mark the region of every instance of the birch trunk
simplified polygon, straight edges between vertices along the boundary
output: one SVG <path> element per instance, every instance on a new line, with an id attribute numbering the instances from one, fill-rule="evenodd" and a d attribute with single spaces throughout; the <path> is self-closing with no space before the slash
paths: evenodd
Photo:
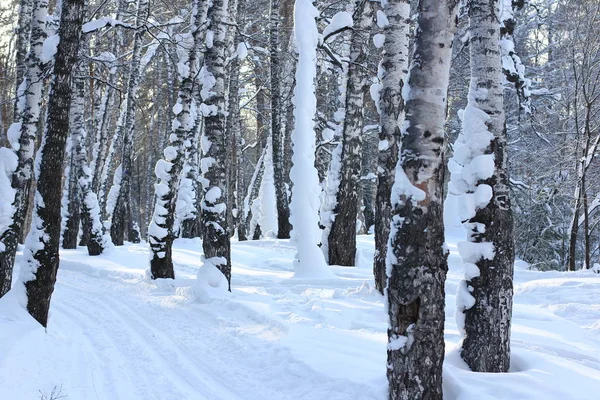
<path id="1" fill-rule="evenodd" d="M 368 1 L 358 0 L 355 4 L 353 19 L 355 21 L 352 33 L 351 40 L 345 103 L 345 116 L 343 124 L 341 148 L 341 177 L 336 197 L 336 205 L 333 211 L 335 215 L 328 238 L 328 257 L 330 265 L 354 266 L 356 254 L 356 231 L 359 202 L 359 183 L 361 170 L 363 113 L 365 92 L 368 81 L 368 72 L 364 65 L 366 61 L 373 15 L 372 7 Z"/>
<path id="2" fill-rule="evenodd" d="M 374 279 L 377 290 L 383 295 L 387 280 L 386 267 L 386 261 L 391 218 L 391 192 L 394 181 L 394 173 L 398 158 L 398 146 L 401 139 L 401 122 L 404 118 L 404 101 L 401 94 L 408 74 L 409 54 L 409 34 L 410 2 L 406 0 L 389 0 L 382 9 L 390 23 L 384 28 L 385 39 L 383 47 L 383 55 L 380 67 L 381 75 L 381 90 L 379 97 L 380 126 L 378 156 L 378 173 L 375 214 L 375 234 Z"/>
<path id="3" fill-rule="evenodd" d="M 454 159 L 463 169 L 453 168 L 450 190 L 456 192 L 464 191 L 459 201 L 465 202 L 465 214 L 460 216 L 467 233 L 467 242 L 458 243 L 459 252 L 465 265 L 465 280 L 459 286 L 457 297 L 457 324 L 460 330 L 464 318 L 464 336 L 461 355 L 472 370 L 479 372 L 507 372 L 510 366 L 510 325 L 512 309 L 514 250 L 512 213 L 510 203 L 509 182 L 506 149 L 506 136 L 502 79 L 502 57 L 500 47 L 500 5 L 498 1 L 474 0 L 469 3 L 470 58 L 471 78 L 468 103 L 463 116 L 463 133 L 456 146 Z M 473 209 L 467 206 L 474 203 Z"/>
<path id="4" fill-rule="evenodd" d="M 456 0 L 420 0 L 417 7 L 418 14 L 413 56 L 410 67 L 404 121 L 402 129 L 401 153 L 392 190 L 392 216 L 387 259 L 388 284 L 386 289 L 389 313 L 387 372 L 390 400 L 442 399 L 442 366 L 444 355 L 444 286 L 447 270 L 447 254 L 444 250 L 443 199 L 443 155 L 445 150 L 444 127 L 453 37 L 456 29 Z"/>
<path id="5" fill-rule="evenodd" d="M 0 297 L 10 290 L 12 281 L 12 274 L 19 237 L 22 230 L 27 208 L 29 193 L 33 178 L 33 155 L 42 101 L 43 79 L 43 70 L 45 66 L 41 59 L 43 43 L 47 36 L 45 26 L 48 4 L 47 0 L 36 0 L 33 4 L 30 40 L 30 49 L 26 60 L 27 68 L 24 79 L 21 85 L 21 95 L 17 100 L 19 121 L 11 125 L 7 134 L 13 150 L 17 154 L 18 162 L 10 183 L 15 191 L 10 225 L 0 233 L 0 286 Z"/>
<path id="6" fill-rule="evenodd" d="M 205 264 L 211 264 L 222 272 L 228 282 L 229 291 L 231 288 L 231 273 L 230 240 L 227 228 L 226 195 L 226 166 L 225 97 L 225 52 L 228 29 L 226 24 L 227 14 L 227 2 L 223 0 L 214 0 L 208 11 L 207 19 L 210 23 L 209 27 L 212 37 L 212 43 L 207 43 L 208 47 L 205 54 L 204 79 L 202 93 L 203 101 L 202 108 L 205 119 L 205 128 L 201 143 L 203 155 L 201 162 L 204 196 L 201 212 L 205 230 L 203 244 Z"/>
<path id="7" fill-rule="evenodd" d="M 271 0 L 270 5 L 270 28 L 269 32 L 270 54 L 270 80 L 271 102 L 271 118 L 272 156 L 274 184 L 275 188 L 277 213 L 277 238 L 282 239 L 287 239 L 290 237 L 291 225 L 289 221 L 289 206 L 287 192 L 285 182 L 283 132 L 281 124 L 282 103 L 281 82 L 281 70 L 282 64 L 280 58 L 279 40 L 280 6 L 279 0 Z"/>
<path id="8" fill-rule="evenodd" d="M 60 27 L 58 33 L 60 40 L 55 58 L 52 83 L 50 87 L 45 130 L 39 152 L 36 158 L 36 172 L 38 185 L 35 198 L 32 228 L 27 238 L 24 253 L 25 263 L 22 268 L 20 278 L 24 284 L 27 296 L 27 310 L 42 326 L 47 327 L 48 313 L 59 264 L 59 247 L 61 218 L 60 214 L 61 198 L 61 186 L 56 183 L 62 173 L 66 140 L 69 129 L 69 118 L 71 90 L 71 73 L 77 59 L 85 2 L 81 0 L 62 0 Z"/>
<path id="9" fill-rule="evenodd" d="M 133 149 L 135 114 L 135 105 L 140 79 L 140 62 L 142 47 L 142 36 L 144 31 L 140 29 L 136 31 L 134 38 L 134 42 L 127 86 L 128 88 L 125 113 L 122 128 L 122 136 L 123 142 L 122 149 L 121 172 L 120 180 L 111 189 L 112 195 L 114 202 L 111 212 L 107 213 L 110 219 L 110 233 L 113 243 L 118 246 L 123 245 L 126 231 L 129 227 L 128 222 L 131 222 L 128 213 L 130 206 L 131 185 Z M 140 26 L 147 21 L 149 13 L 149 4 L 148 0 L 138 0 L 135 25 Z"/>
<path id="10" fill-rule="evenodd" d="M 164 151 L 164 159 L 159 160 L 156 165 L 155 170 L 159 183 L 155 185 L 156 200 L 153 217 L 148 229 L 149 241 L 151 253 L 150 266 L 152 279 L 167 278 L 174 278 L 174 273 L 172 257 L 172 245 L 175 238 L 174 225 L 175 211 L 180 181 L 187 149 L 193 143 L 188 139 L 195 134 L 194 81 L 197 74 L 197 56 L 199 51 L 201 26 L 206 17 L 201 3 L 197 0 L 193 4 L 193 18 L 191 35 L 193 40 L 185 65 L 180 61 L 179 70 L 181 81 L 177 102 L 173 110 L 176 116 L 172 124 L 172 132 L 169 139 L 169 144 Z"/>

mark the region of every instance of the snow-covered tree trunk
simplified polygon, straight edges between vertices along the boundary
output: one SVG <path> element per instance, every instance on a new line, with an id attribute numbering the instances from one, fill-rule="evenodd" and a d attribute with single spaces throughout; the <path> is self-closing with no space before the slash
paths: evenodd
<path id="1" fill-rule="evenodd" d="M 514 250 L 512 213 L 510 203 L 506 148 L 506 137 L 502 77 L 502 58 L 500 46 L 500 1 L 472 0 L 469 4 L 469 38 L 471 77 L 467 106 L 463 115 L 463 130 L 454 147 L 454 156 L 449 166 L 452 173 L 449 189 L 449 195 L 459 195 L 459 216 L 467 233 L 467 241 L 457 243 L 465 268 L 465 279 L 459 286 L 457 297 L 457 325 L 464 337 L 461 356 L 473 371 L 484 372 L 507 372 L 510 365 L 510 324 L 512 308 Z"/>
<path id="2" fill-rule="evenodd" d="M 26 59 L 32 20 L 32 7 L 35 0 L 21 0 L 19 6 L 18 23 L 16 29 L 15 52 L 15 97 L 19 97 L 19 88 L 25 76 L 27 69 Z M 18 122 L 20 117 L 19 118 L 18 102 L 15 101 L 13 114 L 14 122 Z"/>
<path id="3" fill-rule="evenodd" d="M 283 132 L 281 124 L 282 110 L 281 72 L 282 64 L 280 58 L 281 52 L 279 44 L 280 3 L 279 0 L 270 0 L 270 25 L 269 32 L 270 54 L 270 82 L 271 116 L 272 158 L 276 199 L 278 228 L 277 229 L 277 237 L 281 239 L 285 239 L 290 237 L 291 225 L 289 219 L 289 208 L 284 167 L 284 151 Z"/>
<path id="4" fill-rule="evenodd" d="M 266 148 L 265 148 L 256 164 L 254 172 L 248 184 L 247 193 L 243 202 L 243 212 L 241 220 L 244 225 L 244 231 L 247 235 L 247 237 L 253 238 L 256 228 L 257 221 L 254 215 L 252 208 L 253 202 L 257 200 L 260 187 L 260 183 L 262 179 L 265 167 L 264 160 L 266 156 Z"/>
<path id="5" fill-rule="evenodd" d="M 194 137 L 195 129 L 196 109 L 194 99 L 194 83 L 198 70 L 197 56 L 199 52 L 201 27 L 206 18 L 206 11 L 201 2 L 196 0 L 193 5 L 192 24 L 191 33 L 192 41 L 189 53 L 179 61 L 178 70 L 181 81 L 177 100 L 173 110 L 175 117 L 172 124 L 172 132 L 169 138 L 169 144 L 164 151 L 164 158 L 158 161 L 155 168 L 156 177 L 160 180 L 155 186 L 156 202 L 154 208 L 154 213 L 148 229 L 149 244 L 152 253 L 150 261 L 151 277 L 155 279 L 164 278 L 174 278 L 174 273 L 172 257 L 172 245 L 175 238 L 174 225 L 176 204 L 187 148 L 193 146 L 190 137 Z M 190 201 L 194 199 L 185 199 Z"/>
<path id="6" fill-rule="evenodd" d="M 69 130 L 69 119 L 72 69 L 77 60 L 84 10 L 84 0 L 61 0 L 60 26 L 56 39 L 57 47 L 51 84 L 49 92 L 45 130 L 40 147 L 36 157 L 36 176 L 38 184 L 35 196 L 33 220 L 31 230 L 27 237 L 24 253 L 25 260 L 20 272 L 20 279 L 24 285 L 27 297 L 27 310 L 42 326 L 47 327 L 48 313 L 59 264 L 59 249 L 61 218 L 61 186 L 56 184 L 62 174 L 66 141 Z"/>
<path id="7" fill-rule="evenodd" d="M 334 217 L 328 239 L 328 259 L 330 265 L 354 266 L 356 253 L 356 228 L 359 203 L 358 198 L 359 183 L 361 170 L 363 116 L 365 91 L 368 83 L 368 71 L 364 65 L 367 58 L 367 49 L 369 45 L 373 14 L 371 5 L 368 1 L 358 0 L 355 4 L 353 17 L 354 25 L 351 40 L 345 101 L 345 115 L 342 132 L 341 150 L 340 181 L 336 197 L 336 205 L 333 211 Z"/>
<path id="8" fill-rule="evenodd" d="M 382 23 L 385 37 L 383 45 L 383 55 L 379 70 L 381 90 L 375 89 L 375 98 L 380 114 L 380 122 L 377 177 L 377 187 L 375 213 L 375 236 L 374 279 L 377 290 L 383 295 L 387 280 L 386 265 L 387 249 L 391 218 L 391 193 L 398 156 L 398 147 L 401 140 L 401 124 L 404 118 L 404 101 L 402 97 L 402 89 L 405 85 L 408 72 L 409 54 L 409 44 L 410 0 L 388 0 L 382 9 L 387 20 L 387 24 Z"/>
<path id="9" fill-rule="evenodd" d="M 127 95 L 124 118 L 120 127 L 122 131 L 121 135 L 123 140 L 120 178 L 111 188 L 107 205 L 109 209 L 108 216 L 110 220 L 110 233 L 112 241 L 115 245 L 123 245 L 126 231 L 130 228 L 127 224 L 131 222 L 128 213 L 130 207 L 131 185 L 133 149 L 135 114 L 135 105 L 140 79 L 140 57 L 141 59 L 143 29 L 139 29 L 135 33 L 127 87 Z M 140 26 L 147 21 L 149 12 L 149 0 L 138 0 L 135 25 Z"/>
<path id="10" fill-rule="evenodd" d="M 230 238 L 227 231 L 226 192 L 226 141 L 225 122 L 226 118 L 225 89 L 225 53 L 227 41 L 228 28 L 226 24 L 227 20 L 227 0 L 214 0 L 208 11 L 207 20 L 209 24 L 207 35 L 207 49 L 205 55 L 205 63 L 201 77 L 203 81 L 202 95 L 203 101 L 201 108 L 205 118 L 204 132 L 201 141 L 202 152 L 201 167 L 204 196 L 201 213 L 205 230 L 203 243 L 204 257 L 203 269 L 217 268 L 227 279 L 229 291 L 231 286 Z"/>
<path id="11" fill-rule="evenodd" d="M 92 171 L 88 164 L 86 141 L 87 133 L 85 129 L 84 113 L 85 101 L 85 79 L 76 77 L 73 80 L 73 91 L 71 99 L 70 122 L 71 157 L 74 161 L 70 168 L 70 177 L 74 178 L 79 214 L 78 222 L 81 221 L 83 241 L 87 247 L 89 255 L 93 256 L 101 254 L 107 245 L 107 241 L 103 235 L 100 217 L 100 210 L 96 194 L 92 190 Z M 80 77 L 86 74 L 85 52 L 87 48 L 87 40 L 84 40 L 80 48 L 79 63 L 74 73 Z M 79 223 L 77 223 L 77 231 L 73 231 L 76 239 L 79 232 Z M 65 248 L 65 236 L 63 232 L 63 248 Z M 71 243 L 72 248 L 76 248 L 76 243 Z"/>
<path id="12" fill-rule="evenodd" d="M 387 257 L 388 283 L 386 289 L 389 317 L 387 371 L 389 386 L 389 400 L 442 399 L 442 366 L 444 355 L 444 284 L 448 267 L 447 253 L 444 249 L 443 201 L 444 171 L 443 155 L 445 150 L 444 127 L 452 47 L 456 24 L 457 0 L 421 0 L 418 4 L 413 57 L 411 61 L 406 91 L 405 118 L 401 129 L 402 135 L 401 150 L 391 195 L 392 216 Z"/>
<path id="13" fill-rule="evenodd" d="M 33 2 L 29 50 L 26 60 L 27 68 L 24 79 L 19 89 L 20 95 L 17 99 L 18 122 L 13 123 L 9 128 L 7 135 L 12 148 L 18 159 L 16 166 L 7 171 L 11 176 L 11 186 L 14 191 L 13 198 L 6 200 L 12 203 L 5 221 L 0 226 L 0 297 L 10 290 L 12 279 L 12 274 L 19 237 L 23 228 L 30 188 L 33 177 L 33 155 L 42 101 L 43 75 L 46 60 L 42 60 L 43 44 L 47 35 L 45 29 L 48 5 L 47 0 L 37 0 Z"/>
<path id="14" fill-rule="evenodd" d="M 301 278 L 325 277 L 333 275 L 326 265 L 323 253 L 319 247 L 321 236 L 319 226 L 318 205 L 320 189 L 318 173 L 315 167 L 315 157 L 316 137 L 315 130 L 316 100 L 315 89 L 316 67 L 316 51 L 319 36 L 315 20 L 319 11 L 314 7 L 311 0 L 296 0 L 294 14 L 294 28 L 299 55 L 296 73 L 295 102 L 295 129 L 292 135 L 293 147 L 292 167 L 290 174 L 293 185 L 290 208 L 293 230 L 291 235 L 297 249 L 295 264 L 295 276 Z"/>

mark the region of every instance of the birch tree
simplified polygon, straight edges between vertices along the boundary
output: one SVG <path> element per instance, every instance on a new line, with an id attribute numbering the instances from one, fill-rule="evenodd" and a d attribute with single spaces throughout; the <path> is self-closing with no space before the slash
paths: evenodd
<path id="1" fill-rule="evenodd" d="M 202 203 L 201 215 L 205 230 L 203 244 L 204 255 L 202 268 L 207 269 L 216 268 L 224 275 L 227 280 L 229 290 L 231 290 L 231 273 L 230 238 L 227 230 L 226 195 L 226 143 L 225 122 L 226 118 L 225 89 L 225 56 L 228 28 L 226 24 L 227 20 L 227 0 L 214 0 L 209 8 L 207 18 L 209 22 L 207 34 L 208 40 L 205 55 L 205 63 L 200 75 L 203 82 L 202 95 L 203 102 L 201 108 L 205 118 L 204 132 L 201 141 L 201 145 L 203 156 L 201 160 L 202 183 L 204 192 L 204 197 Z"/>
<path id="2" fill-rule="evenodd" d="M 122 155 L 121 164 L 115 173 L 113 184 L 108 195 L 107 206 L 111 239 L 115 245 L 123 245 L 125 233 L 128 228 L 127 223 L 132 223 L 128 211 L 130 207 L 133 146 L 133 138 L 135 118 L 135 105 L 140 79 L 140 63 L 142 47 L 142 37 L 144 30 L 140 28 L 134 33 L 134 41 L 127 85 L 127 97 L 125 102 L 121 124 L 118 125 L 116 138 L 122 137 Z M 138 0 L 136 14 L 135 25 L 139 27 L 148 20 L 149 0 Z"/>
<path id="3" fill-rule="evenodd" d="M 452 44 L 456 25 L 457 1 L 420 0 L 417 6 L 417 26 L 414 42 L 414 50 L 409 71 L 404 123 L 401 127 L 402 137 L 400 154 L 391 195 L 392 215 L 387 254 L 387 300 L 389 313 L 387 372 L 390 399 L 442 399 L 442 365 L 444 354 L 444 284 L 448 267 L 447 254 L 444 249 L 443 200 L 443 154 L 445 149 L 444 128 Z"/>
<path id="4" fill-rule="evenodd" d="M 386 259 L 391 217 L 391 193 L 398 156 L 398 145 L 401 139 L 401 123 L 404 117 L 404 101 L 401 94 L 404 87 L 408 69 L 410 1 L 406 0 L 390 0 L 382 7 L 388 23 L 384 25 L 384 33 L 383 54 L 379 70 L 381 82 L 379 87 L 374 88 L 380 114 L 380 125 L 378 155 L 378 171 L 375 217 L 375 238 L 374 275 L 375 285 L 378 291 L 383 294 L 387 279 L 386 270 Z"/>
<path id="5" fill-rule="evenodd" d="M 340 182 L 336 196 L 336 205 L 333 212 L 334 216 L 328 238 L 328 262 L 333 265 L 354 266 L 356 253 L 356 235 L 357 217 L 359 204 L 358 193 L 361 169 L 362 145 L 362 135 L 365 91 L 367 87 L 368 73 L 365 65 L 370 38 L 370 31 L 373 16 L 372 7 L 369 1 L 359 0 L 355 3 L 353 15 L 354 26 L 351 37 L 347 82 L 345 92 L 345 116 L 342 129 L 341 148 Z"/>
<path id="6" fill-rule="evenodd" d="M 57 44 L 52 75 L 52 80 L 49 91 L 45 129 L 41 144 L 36 157 L 36 179 L 38 183 L 35 197 L 32 226 L 26 240 L 24 255 L 25 261 L 20 272 L 20 279 L 25 289 L 27 297 L 27 310 L 42 326 L 47 327 L 49 309 L 59 263 L 59 248 L 61 217 L 60 213 L 61 203 L 61 186 L 55 183 L 60 180 L 63 167 L 66 139 L 69 129 L 69 120 L 72 70 L 77 60 L 85 2 L 81 0 L 61 0 L 60 27 L 53 43 Z"/>
<path id="7" fill-rule="evenodd" d="M 312 0 L 296 0 L 294 14 L 294 28 L 299 56 L 296 71 L 295 102 L 295 129 L 292 135 L 293 149 L 292 166 L 290 175 L 293 186 L 290 208 L 293 228 L 292 237 L 297 249 L 295 264 L 295 276 L 303 278 L 329 277 L 333 275 L 326 265 L 323 253 L 318 246 L 320 239 L 320 231 L 318 227 L 318 195 L 320 191 L 318 174 L 315 165 L 315 139 L 314 120 L 316 112 L 315 80 L 316 76 L 316 50 L 318 43 L 318 32 L 315 21 L 318 11 L 312 4 Z"/>
<path id="8" fill-rule="evenodd" d="M 17 101 L 17 113 L 19 121 L 12 124 L 9 128 L 7 135 L 12 148 L 17 157 L 17 163 L 15 168 L 11 168 L 11 186 L 14 191 L 14 196 L 6 223 L 0 225 L 0 276 L 0 296 L 4 295 L 11 287 L 13 269 L 19 236 L 23 228 L 30 188 L 33 177 L 33 154 L 42 102 L 43 74 L 46 60 L 42 60 L 43 44 L 47 36 L 45 29 L 48 5 L 47 0 L 34 0 L 32 8 L 31 28 L 29 50 L 26 59 L 27 68 L 24 79 L 20 86 Z"/>
<path id="9" fill-rule="evenodd" d="M 270 56 L 271 124 L 273 174 L 276 197 L 277 217 L 277 237 L 281 239 L 286 239 L 290 237 L 291 225 L 289 219 L 289 212 L 288 196 L 286 186 L 284 163 L 283 131 L 281 123 L 282 113 L 281 68 L 282 68 L 281 57 L 279 26 L 280 22 L 280 4 L 279 0 L 271 0 L 270 5 L 270 27 L 269 34 Z"/>
<path id="10" fill-rule="evenodd" d="M 187 150 L 192 144 L 190 137 L 195 134 L 196 107 L 194 99 L 194 82 L 198 72 L 198 56 L 199 52 L 201 27 L 206 18 L 206 10 L 201 2 L 196 0 L 192 7 L 192 17 L 191 40 L 189 52 L 184 59 L 180 60 L 178 66 L 178 71 L 181 81 L 177 101 L 173 109 L 175 116 L 172 125 L 172 132 L 169 139 L 169 144 L 164 151 L 164 158 L 158 161 L 155 168 L 156 177 L 160 180 L 155 186 L 156 202 L 154 208 L 154 213 L 148 231 L 150 249 L 152 254 L 150 261 L 151 277 L 155 279 L 162 278 L 174 278 L 174 273 L 172 257 L 172 245 L 175 238 L 174 225 L 176 203 L 178 195 L 179 185 L 182 178 L 183 166 Z"/>

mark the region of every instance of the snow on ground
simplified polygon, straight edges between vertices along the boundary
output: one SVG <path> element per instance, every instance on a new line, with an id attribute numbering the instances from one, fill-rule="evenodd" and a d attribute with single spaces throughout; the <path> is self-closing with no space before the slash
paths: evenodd
<path id="1" fill-rule="evenodd" d="M 99 257 L 88 257 L 83 249 L 63 251 L 47 333 L 31 319 L 10 294 L 0 301 L 0 400 L 38 399 L 59 391 L 67 400 L 202 399 L 386 399 L 386 318 L 382 297 L 373 288 L 371 265 L 373 242 L 371 235 L 358 238 L 359 262 L 358 268 L 332 267 L 338 279 L 318 282 L 292 279 L 295 248 L 286 241 L 270 240 L 233 243 L 232 295 L 202 303 L 177 288 L 192 285 L 200 262 L 201 244 L 196 240 L 177 240 L 174 254 L 177 280 L 169 282 L 150 282 L 145 276 L 148 260 L 147 245 L 126 245 Z M 597 399 L 600 388 L 600 276 L 589 272 L 565 273 L 516 270 L 511 374 L 472 373 L 466 368 L 455 349 L 459 336 L 454 319 L 456 287 L 463 274 L 453 235 L 450 239 L 450 270 L 446 287 L 446 358 L 444 370 L 445 399 L 457 399 Z"/>

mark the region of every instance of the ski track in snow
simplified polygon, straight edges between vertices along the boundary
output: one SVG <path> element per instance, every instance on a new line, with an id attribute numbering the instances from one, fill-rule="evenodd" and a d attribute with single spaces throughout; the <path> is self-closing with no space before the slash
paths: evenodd
<path id="1" fill-rule="evenodd" d="M 340 280 L 312 281 L 292 279 L 295 248 L 286 241 L 269 240 L 232 243 L 232 295 L 202 303 L 176 289 L 192 285 L 200 262 L 201 246 L 199 240 L 177 240 L 174 255 L 177 280 L 152 282 L 144 276 L 148 261 L 147 244 L 141 244 L 112 249 L 100 257 L 87 257 L 85 249 L 63 251 L 47 333 L 32 320 L 10 295 L 0 301 L 0 399 L 34 399 L 50 394 L 55 386 L 68 399 L 208 399 L 212 400 L 265 399 L 386 399 L 386 318 L 383 298 L 373 288 L 371 263 L 373 252 L 372 236 L 358 237 L 359 265 L 355 268 L 331 267 Z M 596 399 L 600 385 L 600 277 L 590 272 L 563 273 L 516 270 L 512 336 L 512 368 L 509 374 L 475 374 L 466 368 L 455 349 L 460 339 L 454 319 L 456 287 L 463 274 L 455 243 L 460 233 L 449 236 L 450 268 L 446 285 L 446 358 L 444 366 L 444 390 L 446 399 Z"/>

